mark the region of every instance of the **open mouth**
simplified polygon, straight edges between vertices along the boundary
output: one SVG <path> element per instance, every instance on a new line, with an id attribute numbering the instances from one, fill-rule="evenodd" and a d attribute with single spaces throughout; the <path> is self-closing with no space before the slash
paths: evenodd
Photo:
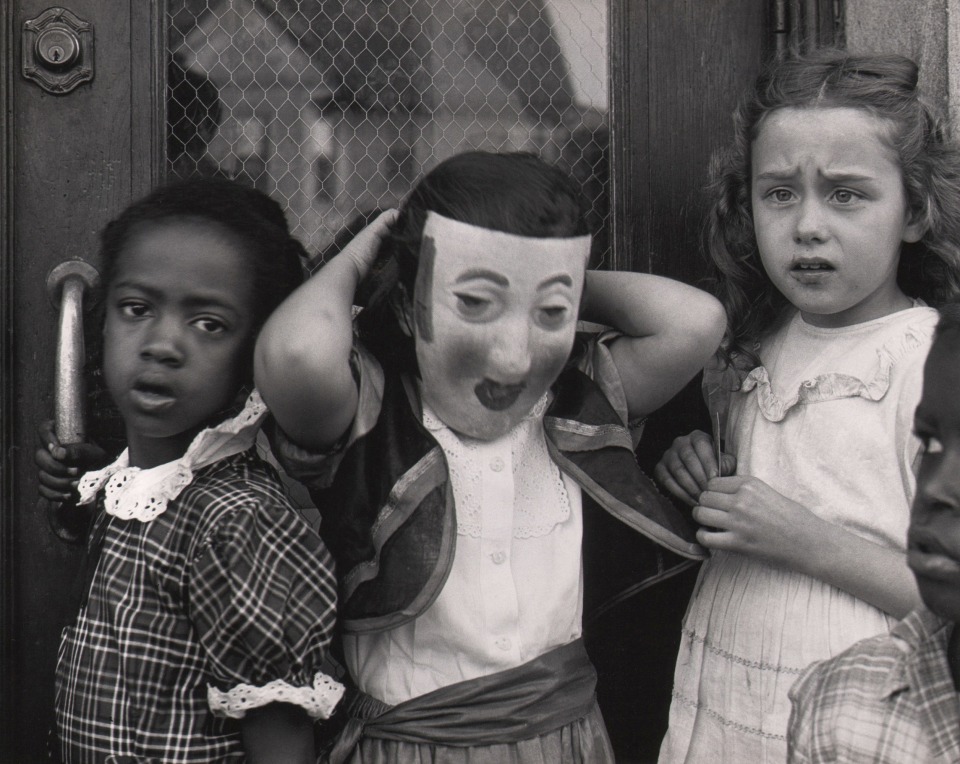
<path id="1" fill-rule="evenodd" d="M 130 397 L 136 406 L 142 410 L 149 412 L 156 412 L 171 406 L 176 400 L 174 392 L 171 387 L 160 384 L 140 381 L 135 383 L 130 392 Z"/>
<path id="2" fill-rule="evenodd" d="M 821 261 L 799 261 L 792 264 L 790 271 L 791 277 L 798 283 L 802 285 L 818 286 L 827 281 L 830 275 L 835 272 L 835 268 L 827 262 Z"/>
<path id="3" fill-rule="evenodd" d="M 525 383 L 511 384 L 501 384 L 486 378 L 474 388 L 476 396 L 483 406 L 494 411 L 502 411 L 513 405 L 525 388 Z"/>

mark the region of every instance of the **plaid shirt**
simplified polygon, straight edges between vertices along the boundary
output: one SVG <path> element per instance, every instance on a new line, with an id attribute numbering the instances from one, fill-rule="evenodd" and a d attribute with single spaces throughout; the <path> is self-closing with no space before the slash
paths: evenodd
<path id="1" fill-rule="evenodd" d="M 276 473 L 251 451 L 223 459 L 198 471 L 192 483 L 153 521 L 123 520 L 103 512 L 101 495 L 88 546 L 88 587 L 76 621 L 63 632 L 57 669 L 56 710 L 63 759 L 67 762 L 216 762 L 244 759 L 238 721 L 212 715 L 207 700 L 208 684 L 226 691 L 244 683 L 257 686 L 279 679 L 295 687 L 310 687 L 326 655 L 335 619 L 335 583 L 332 560 L 322 542 L 290 506 Z"/>
<path id="2" fill-rule="evenodd" d="M 925 610 L 913 611 L 889 633 L 862 641 L 835 658 L 810 665 L 789 693 L 793 704 L 788 737 L 790 764 L 829 762 L 869 762 L 873 764 L 920 764 L 924 762 L 960 763 L 960 698 L 953 683 L 947 660 L 947 647 L 954 625 Z"/>

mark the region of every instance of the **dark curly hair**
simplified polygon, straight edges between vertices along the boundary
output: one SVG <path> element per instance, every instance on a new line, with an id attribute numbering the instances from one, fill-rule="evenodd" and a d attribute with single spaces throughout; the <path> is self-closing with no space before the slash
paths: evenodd
<path id="1" fill-rule="evenodd" d="M 936 336 L 950 332 L 960 331 L 960 301 L 953 301 L 939 306 L 939 320 L 936 329 Z"/>
<path id="2" fill-rule="evenodd" d="M 233 236 L 241 248 L 252 271 L 257 297 L 252 307 L 255 315 L 254 326 L 259 329 L 273 310 L 304 280 L 303 264 L 307 256 L 300 242 L 291 235 L 282 209 L 276 201 L 256 189 L 228 179 L 197 177 L 162 186 L 129 206 L 114 220 L 107 224 L 101 235 L 100 257 L 104 289 L 109 287 L 125 248 L 133 232 L 146 224 L 175 219 L 189 219 L 209 222 L 220 226 Z"/>
<path id="3" fill-rule="evenodd" d="M 731 145 L 712 159 L 710 189 L 713 201 L 706 226 L 706 247 L 711 259 L 716 292 L 727 311 L 728 329 L 721 352 L 727 362 L 740 355 L 756 365 L 755 345 L 788 305 L 765 272 L 760 259 L 751 210 L 751 148 L 767 115 L 781 108 L 843 107 L 862 109 L 890 125 L 884 136 L 898 157 L 910 210 L 923 225 L 924 235 L 919 242 L 902 244 L 897 284 L 907 294 L 936 305 L 960 294 L 960 149 L 949 139 L 943 119 L 918 91 L 918 67 L 912 60 L 896 55 L 859 55 L 836 49 L 822 49 L 807 55 L 774 61 L 762 72 L 733 114 L 735 136 Z"/>
<path id="4" fill-rule="evenodd" d="M 253 387 L 253 350 L 257 333 L 274 309 L 303 282 L 306 254 L 300 242 L 291 235 L 282 209 L 272 198 L 253 188 L 225 178 L 196 177 L 163 185 L 129 206 L 103 229 L 100 238 L 101 285 L 95 320 L 86 334 L 86 344 L 94 350 L 89 355 L 87 367 L 92 408 L 96 415 L 91 427 L 94 437 L 111 450 L 121 445 L 122 423 L 103 382 L 102 357 L 102 330 L 105 313 L 103 295 L 108 290 L 131 238 L 147 226 L 168 221 L 200 221 L 219 226 L 236 241 L 251 271 L 256 297 L 252 302 L 253 322 L 247 349 L 246 372 L 239 392 Z"/>
<path id="5" fill-rule="evenodd" d="M 588 234 L 585 201 L 576 185 L 569 176 L 530 153 L 520 152 L 494 153 L 475 151 L 455 155 L 441 163 L 419 181 L 401 207 L 398 219 L 382 244 L 370 277 L 359 291 L 367 305 L 357 320 L 360 337 L 381 362 L 416 374 L 416 359 L 412 341 L 401 329 L 392 305 L 398 299 L 412 298 L 420 254 L 421 236 L 429 211 L 472 225 L 522 236 L 566 238 Z"/>

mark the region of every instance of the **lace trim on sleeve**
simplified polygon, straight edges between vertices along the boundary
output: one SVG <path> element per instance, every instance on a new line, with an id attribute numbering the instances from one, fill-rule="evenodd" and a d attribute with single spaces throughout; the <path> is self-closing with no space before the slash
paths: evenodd
<path id="1" fill-rule="evenodd" d="M 280 679 L 274 680 L 263 686 L 258 686 L 242 683 L 226 691 L 222 691 L 213 686 L 208 686 L 208 704 L 215 715 L 238 719 L 243 718 L 248 711 L 277 702 L 288 703 L 303 708 L 311 719 L 328 719 L 345 691 L 344 686 L 322 672 L 316 672 L 312 687 L 295 687 Z"/>

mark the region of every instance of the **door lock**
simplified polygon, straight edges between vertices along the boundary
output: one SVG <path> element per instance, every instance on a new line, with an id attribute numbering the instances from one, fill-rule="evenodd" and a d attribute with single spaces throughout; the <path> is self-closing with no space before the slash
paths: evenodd
<path id="1" fill-rule="evenodd" d="M 79 57 L 80 42 L 77 36 L 71 29 L 51 26 L 39 34 L 36 43 L 36 54 L 41 65 L 48 69 L 59 70 L 71 66 Z"/>
<path id="2" fill-rule="evenodd" d="M 82 83 L 93 79 L 93 26 L 66 9 L 52 6 L 33 19 L 25 21 L 22 29 L 23 75 L 48 92 L 59 95 L 68 93 Z"/>

